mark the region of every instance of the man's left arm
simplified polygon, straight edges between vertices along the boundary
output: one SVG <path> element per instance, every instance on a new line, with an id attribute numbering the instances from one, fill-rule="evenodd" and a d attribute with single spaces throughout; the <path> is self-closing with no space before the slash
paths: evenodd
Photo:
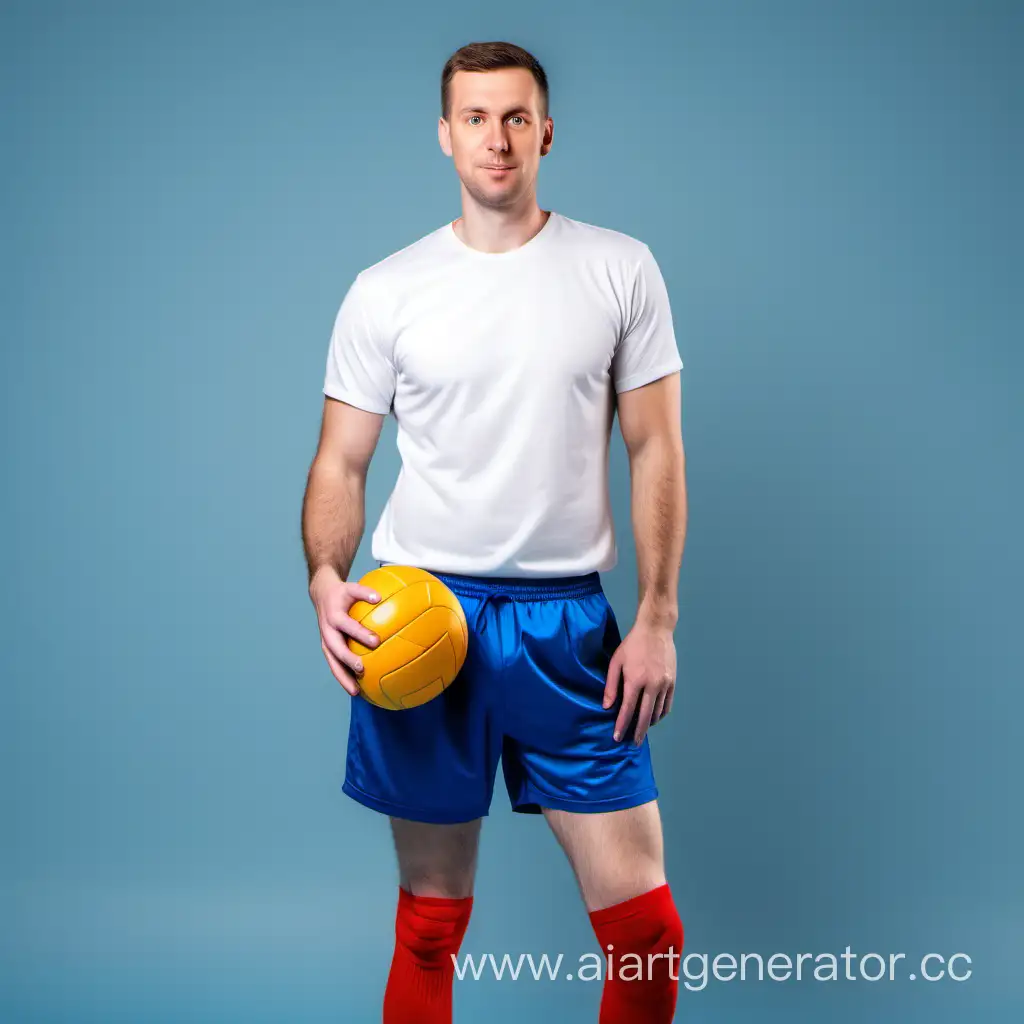
<path id="1" fill-rule="evenodd" d="M 613 656 L 606 681 L 604 707 L 612 706 L 621 681 L 623 698 L 615 726 L 615 739 L 621 739 L 638 709 L 633 741 L 639 746 L 649 728 L 670 713 L 675 688 L 676 660 L 674 629 L 678 620 L 678 583 L 686 532 L 687 506 L 684 451 L 681 428 L 681 390 L 679 372 L 617 395 L 620 427 L 629 458 L 631 485 L 631 510 L 638 568 L 638 608 L 635 623 Z"/>

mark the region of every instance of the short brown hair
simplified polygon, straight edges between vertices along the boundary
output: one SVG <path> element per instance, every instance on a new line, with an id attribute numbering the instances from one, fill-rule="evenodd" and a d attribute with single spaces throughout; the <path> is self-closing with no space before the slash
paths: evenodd
<path id="1" fill-rule="evenodd" d="M 530 71 L 539 87 L 541 95 L 541 116 L 545 119 L 548 115 L 549 96 L 547 76 L 539 61 L 528 51 L 512 43 L 500 41 L 470 43 L 457 50 L 447 61 L 441 74 L 441 104 L 442 118 L 449 120 L 450 83 L 457 71 L 480 72 L 512 67 L 521 67 Z"/>

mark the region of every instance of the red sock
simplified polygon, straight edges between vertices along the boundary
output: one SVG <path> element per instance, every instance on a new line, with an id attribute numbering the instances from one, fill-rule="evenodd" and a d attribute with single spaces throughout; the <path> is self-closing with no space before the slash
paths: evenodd
<path id="1" fill-rule="evenodd" d="M 670 1024 L 675 1010 L 680 970 L 680 955 L 683 944 L 683 927 L 667 883 L 654 889 L 609 907 L 591 912 L 589 916 L 600 945 L 606 971 L 598 1024 Z M 651 954 L 667 954 L 673 954 L 648 961 Z"/>
<path id="2" fill-rule="evenodd" d="M 413 895 L 400 886 L 396 918 L 396 943 L 383 1003 L 383 1024 L 451 1024 L 454 967 L 451 956 L 458 952 L 468 923 L 473 901 L 472 896 L 459 899 Z"/>

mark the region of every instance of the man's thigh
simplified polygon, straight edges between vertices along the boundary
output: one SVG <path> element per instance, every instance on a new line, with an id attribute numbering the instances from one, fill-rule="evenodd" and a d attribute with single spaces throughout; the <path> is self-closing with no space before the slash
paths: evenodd
<path id="1" fill-rule="evenodd" d="M 653 800 L 631 808 L 591 813 L 545 808 L 543 813 L 572 867 L 588 912 L 610 906 L 650 890 L 666 882 L 664 863 L 664 843 L 658 802 Z"/>
<path id="2" fill-rule="evenodd" d="M 452 824 L 440 824 L 409 820 L 391 816 L 390 821 L 399 868 L 401 886 L 414 895 L 445 897 L 457 899 L 472 895 L 476 872 L 482 819 L 478 818 L 468 822 Z"/>

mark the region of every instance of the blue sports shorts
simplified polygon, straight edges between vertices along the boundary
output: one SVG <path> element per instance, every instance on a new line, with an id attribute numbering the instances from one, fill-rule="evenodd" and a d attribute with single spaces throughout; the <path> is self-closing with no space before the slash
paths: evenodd
<path id="1" fill-rule="evenodd" d="M 630 726 L 620 742 L 613 739 L 613 729 L 621 704 L 621 690 L 610 709 L 601 707 L 609 662 L 621 639 L 615 616 L 603 590 L 598 572 L 583 576 L 549 579 L 475 577 L 433 573 L 459 597 L 470 633 L 466 661 L 458 676 L 441 695 L 418 707 L 397 711 L 380 708 L 359 697 L 352 700 L 343 792 L 365 806 L 394 817 L 434 823 L 464 822 L 488 815 L 499 760 L 513 811 L 537 814 L 544 807 L 592 813 L 632 807 L 657 798 L 648 737 L 637 747 Z"/>

